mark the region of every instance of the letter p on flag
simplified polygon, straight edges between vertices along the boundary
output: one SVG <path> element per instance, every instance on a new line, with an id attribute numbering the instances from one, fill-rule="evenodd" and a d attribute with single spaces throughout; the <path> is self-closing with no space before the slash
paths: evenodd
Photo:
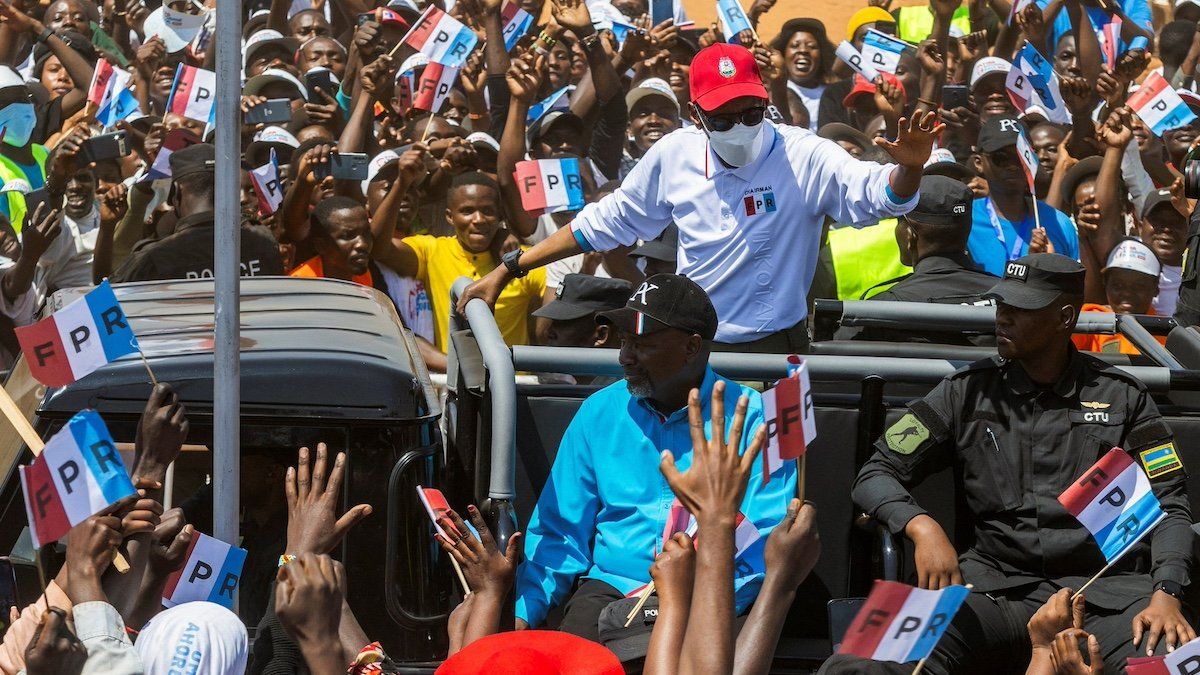
<path id="1" fill-rule="evenodd" d="M 236 590 L 239 586 L 247 551 L 200 532 L 194 532 L 184 565 L 169 577 L 163 591 L 163 604 L 167 607 L 194 601 L 214 602 L 232 610 Z"/>
<path id="2" fill-rule="evenodd" d="M 817 434 L 809 377 L 805 362 L 799 356 L 793 355 L 789 357 L 788 377 L 778 381 L 774 387 L 762 394 L 764 420 L 767 426 L 767 445 L 762 451 L 763 471 L 763 485 L 769 483 L 770 477 L 787 462 L 796 460 L 801 457 Z"/>

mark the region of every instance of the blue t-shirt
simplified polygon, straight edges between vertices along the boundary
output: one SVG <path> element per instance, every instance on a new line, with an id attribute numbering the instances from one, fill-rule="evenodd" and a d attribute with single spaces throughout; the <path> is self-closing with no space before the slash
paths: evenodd
<path id="1" fill-rule="evenodd" d="M 1152 31 L 1152 21 L 1151 12 L 1147 0 L 1119 0 L 1124 13 L 1139 26 L 1148 31 Z M 1056 14 L 1049 39 L 1048 54 L 1054 53 L 1062 36 L 1071 32 L 1070 19 L 1065 7 Z M 1089 18 L 1098 34 L 1111 20 L 1112 16 L 1097 7 L 1082 6 Z M 1139 37 L 1128 43 L 1122 40 L 1119 51 L 1121 53 L 1132 49 L 1147 48 L 1147 40 L 1143 37 Z M 1043 10 L 1049 4 L 1049 0 L 1038 0 L 1038 4 Z"/>
<path id="2" fill-rule="evenodd" d="M 15 163 L 17 167 L 21 170 L 30 186 L 31 190 L 38 190 L 44 187 L 45 183 L 45 177 L 40 166 L 35 162 L 30 165 Z M 11 218 L 9 199 L 0 199 L 0 212 L 7 218 Z M 4 183 L 0 180 L 0 189 Z M 20 224 L 15 224 L 19 227 Z"/>
<path id="3" fill-rule="evenodd" d="M 988 273 L 1002 278 L 1006 262 L 1026 255 L 1036 220 L 1031 212 L 1022 222 L 1007 221 L 999 211 L 993 209 L 989 197 L 973 200 L 972 212 L 973 218 L 968 243 L 968 250 L 974 261 Z M 1056 253 L 1079 260 L 1078 235 L 1074 224 L 1067 215 L 1040 201 L 1037 205 L 1040 224 L 1046 231 Z M 997 237 L 996 225 L 1001 229 L 1002 237 Z"/>

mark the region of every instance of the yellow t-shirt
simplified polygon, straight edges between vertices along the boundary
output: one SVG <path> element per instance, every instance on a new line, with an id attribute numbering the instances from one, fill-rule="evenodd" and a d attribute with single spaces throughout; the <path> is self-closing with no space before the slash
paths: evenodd
<path id="1" fill-rule="evenodd" d="M 415 253 L 419 263 L 417 278 L 424 282 L 428 290 L 434 315 L 435 346 L 443 352 L 447 352 L 450 308 L 450 289 L 454 281 L 463 275 L 477 281 L 497 266 L 490 252 L 474 254 L 466 251 L 455 236 L 414 235 L 402 239 Z M 509 346 L 529 344 L 528 317 L 530 301 L 540 301 L 545 291 L 545 268 L 536 268 L 525 277 L 512 280 L 503 290 L 497 301 L 494 312 L 500 332 Z"/>

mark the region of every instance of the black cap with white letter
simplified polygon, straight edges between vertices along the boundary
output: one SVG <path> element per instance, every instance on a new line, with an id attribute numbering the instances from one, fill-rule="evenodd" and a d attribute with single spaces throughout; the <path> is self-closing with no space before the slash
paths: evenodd
<path id="1" fill-rule="evenodd" d="M 962 182 L 945 176 L 927 175 L 920 180 L 920 195 L 916 205 L 905 217 L 910 220 L 931 225 L 958 225 L 964 227 L 970 227 L 972 220 L 971 206 L 973 197 L 971 190 Z"/>
<path id="2" fill-rule="evenodd" d="M 1082 296 L 1084 291 L 1085 267 L 1069 257 L 1051 253 L 1037 253 L 1006 263 L 1004 278 L 982 297 L 1021 309 L 1036 310 L 1048 306 L 1061 295 Z"/>

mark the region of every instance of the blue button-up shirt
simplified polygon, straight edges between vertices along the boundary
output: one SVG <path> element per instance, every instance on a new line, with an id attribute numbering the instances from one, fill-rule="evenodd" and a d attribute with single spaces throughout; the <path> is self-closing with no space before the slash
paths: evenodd
<path id="1" fill-rule="evenodd" d="M 549 609 L 563 602 L 578 576 L 605 582 L 626 594 L 650 581 L 649 568 L 658 549 L 674 494 L 659 469 L 661 451 L 670 450 L 680 471 L 687 471 L 692 461 L 691 440 L 686 407 L 664 418 L 645 401 L 631 396 L 622 380 L 586 398 L 563 436 L 551 473 L 529 523 L 525 538 L 525 561 L 518 570 L 516 585 L 516 615 L 533 627 L 542 624 Z M 763 577 L 763 546 L 768 533 L 783 518 L 789 501 L 796 491 L 796 469 L 793 461 L 775 473 L 766 487 L 762 483 L 762 464 L 759 460 L 752 473 L 741 510 L 757 527 L 762 537 L 739 558 L 735 569 L 736 609 L 740 613 L 755 599 Z M 750 397 L 740 453 L 744 451 L 756 428 L 764 421 L 760 394 L 726 379 L 726 429 L 730 429 L 738 397 Z M 706 434 L 711 434 L 709 419 L 712 388 L 719 377 L 708 368 L 700 390 Z"/>
<path id="2" fill-rule="evenodd" d="M 999 277 L 1003 277 L 1006 262 L 1027 255 L 1030 241 L 1036 222 L 1032 213 L 1028 213 L 1021 222 L 1008 221 L 990 203 L 990 198 L 980 198 L 973 201 L 972 209 L 973 219 L 968 241 L 968 251 L 975 262 L 985 271 Z M 1080 255 L 1077 231 L 1069 216 L 1039 200 L 1037 206 L 1040 223 L 1056 253 L 1078 260 Z M 997 225 L 1001 229 L 998 236 Z"/>

